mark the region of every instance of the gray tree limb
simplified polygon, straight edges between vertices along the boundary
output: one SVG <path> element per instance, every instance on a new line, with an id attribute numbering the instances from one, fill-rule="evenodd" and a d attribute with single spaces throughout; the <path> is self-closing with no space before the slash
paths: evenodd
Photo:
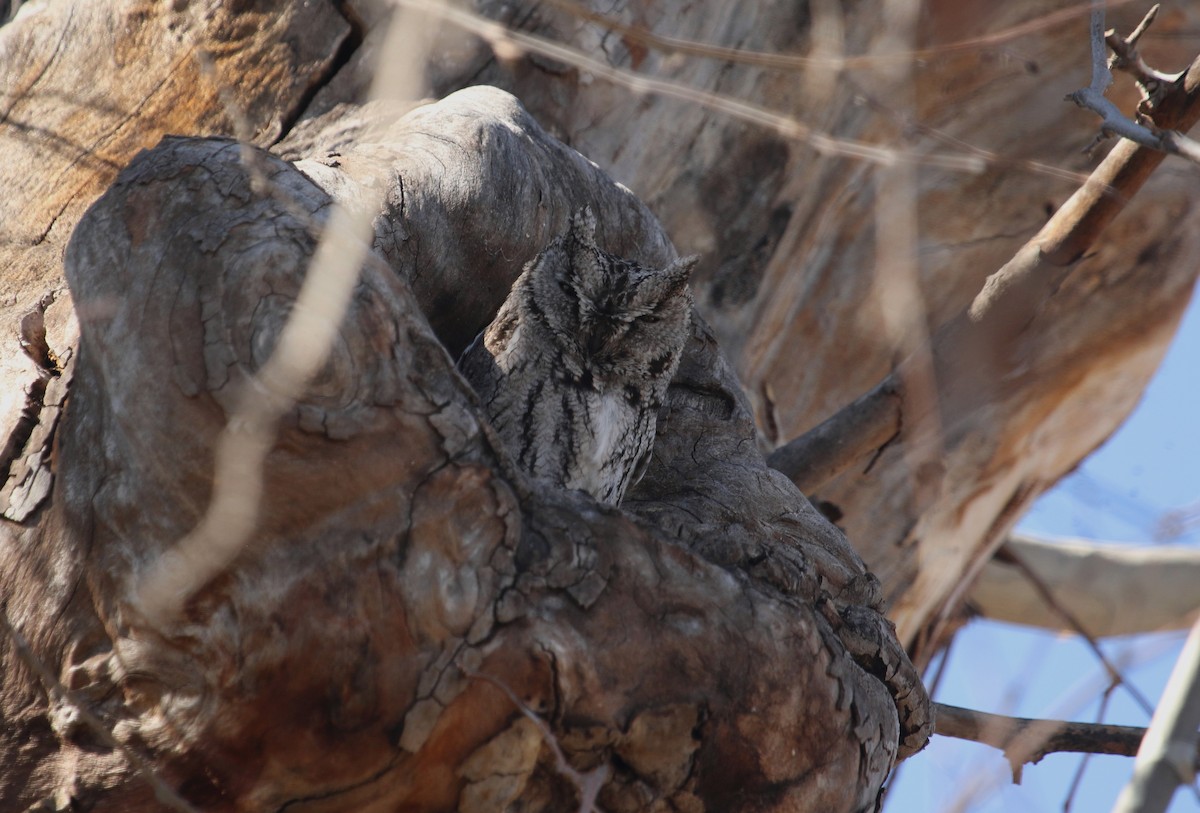
<path id="1" fill-rule="evenodd" d="M 1011 549 L 1053 592 L 1056 601 L 1069 611 L 1094 638 L 1188 628 L 1200 609 L 1200 556 L 1194 548 L 1175 546 L 1134 546 L 1076 540 L 1044 540 L 1021 534 L 1011 534 L 1000 550 Z M 1047 605 L 1019 569 L 999 555 L 985 566 L 969 594 L 971 602 L 986 618 L 1054 630 L 1071 631 L 1060 615 Z"/>
<path id="2" fill-rule="evenodd" d="M 1166 810 L 1178 786 L 1194 783 L 1197 773 L 1196 751 L 1200 737 L 1200 618 L 1192 628 L 1173 670 L 1137 754 L 1132 777 L 1114 804 L 1113 813 L 1159 813 Z"/>

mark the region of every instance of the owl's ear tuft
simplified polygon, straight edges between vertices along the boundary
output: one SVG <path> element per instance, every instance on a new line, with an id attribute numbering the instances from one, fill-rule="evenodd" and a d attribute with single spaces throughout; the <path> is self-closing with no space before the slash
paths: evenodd
<path id="1" fill-rule="evenodd" d="M 568 274 L 578 293 L 585 298 L 597 297 L 607 284 L 604 272 L 601 267 L 600 252 L 595 242 L 596 219 L 590 207 L 585 206 L 572 216 L 565 242 L 565 246 L 569 259 L 569 264 L 561 270 Z"/>
<path id="2" fill-rule="evenodd" d="M 700 258 L 696 255 L 676 259 L 662 271 L 662 277 L 667 280 L 669 289 L 673 292 L 683 288 L 687 283 Z"/>
<path id="3" fill-rule="evenodd" d="M 700 259 L 699 255 L 689 255 L 689 256 L 678 258 L 667 267 L 664 271 L 664 275 L 674 278 L 689 279 Z"/>
<path id="4" fill-rule="evenodd" d="M 572 215 L 568 231 L 571 238 L 584 245 L 595 246 L 595 235 L 597 224 L 595 216 L 590 206 L 584 206 Z"/>

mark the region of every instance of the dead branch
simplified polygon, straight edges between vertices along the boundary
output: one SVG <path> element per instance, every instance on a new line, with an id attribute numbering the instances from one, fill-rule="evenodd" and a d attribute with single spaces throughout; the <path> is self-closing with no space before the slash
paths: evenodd
<path id="1" fill-rule="evenodd" d="M 1200 646 L 1200 619 L 1198 619 L 1187 639 L 1174 668 L 1137 754 L 1133 775 L 1114 805 L 1113 813 L 1159 813 L 1166 810 L 1175 791 L 1180 785 L 1194 782 L 1199 764 L 1193 756 L 1200 744 Z"/>
<path id="2" fill-rule="evenodd" d="M 935 734 L 982 743 L 1003 751 L 1012 768 L 1014 781 L 1019 783 L 1022 765 L 1035 764 L 1048 754 L 1062 752 L 1135 756 L 1148 729 L 1138 727 L 1007 716 L 968 709 L 942 703 L 935 703 Z M 1200 766 L 1200 750 L 1192 745 L 1193 765 Z"/>
<path id="3" fill-rule="evenodd" d="M 901 431 L 901 384 L 894 376 L 886 379 L 875 388 L 798 439 L 774 450 L 767 458 L 768 465 L 785 474 L 807 495 L 846 470 L 868 452 L 882 448 Z"/>
<path id="4" fill-rule="evenodd" d="M 989 34 L 919 49 L 834 57 L 773 53 L 721 46 L 656 34 L 642 26 L 627 24 L 610 15 L 594 11 L 573 0 L 548 0 L 549 5 L 561 8 L 570 14 L 618 34 L 626 40 L 669 54 L 680 54 L 780 70 L 798 71 L 814 67 L 832 69 L 869 68 L 901 61 L 921 61 L 949 54 L 976 51 L 983 48 L 996 47 L 1044 29 L 1068 23 L 1089 12 L 1092 3 L 1082 3 L 1054 11 Z M 1111 0 L 1110 7 L 1120 7 L 1135 0 Z"/>
<path id="5" fill-rule="evenodd" d="M 1164 86 L 1174 82 L 1179 76 L 1165 74 L 1148 66 L 1141 56 L 1137 43 L 1157 16 L 1160 6 L 1155 3 L 1129 36 L 1121 37 L 1113 30 L 1105 31 L 1105 42 L 1113 53 L 1108 62 L 1109 69 L 1125 72 L 1132 76 L 1147 96 L 1147 101 L 1152 105 L 1156 104 L 1158 96 Z"/>
<path id="6" fill-rule="evenodd" d="M 1200 609 L 1195 587 L 1200 581 L 1200 554 L 1186 546 L 1137 546 L 1079 540 L 1044 541 L 1024 534 L 1011 534 L 996 557 L 985 566 L 968 599 L 981 614 L 990 619 L 1059 631 L 1071 629 L 1062 616 L 1040 599 L 1039 591 L 1003 553 L 1011 550 L 1053 593 L 1055 601 L 1092 635 L 1102 637 L 1188 628 Z"/>
<path id="7" fill-rule="evenodd" d="M 1108 675 L 1112 684 L 1124 686 L 1131 696 L 1147 715 L 1152 714 L 1153 706 L 1140 690 L 1125 678 L 1119 669 L 1102 650 L 1095 637 L 1075 615 L 1058 601 L 1053 589 L 1022 559 L 1019 553 L 1001 548 L 993 559 L 1012 562 L 1035 590 L 1043 603 L 1062 618 L 1070 629 L 1084 640 Z"/>
<path id="8" fill-rule="evenodd" d="M 1132 72 L 1142 87 L 1146 100 L 1152 99 L 1158 88 L 1163 82 L 1170 83 L 1175 77 L 1170 77 L 1148 67 L 1137 53 L 1136 43 L 1157 14 L 1158 6 L 1153 6 L 1129 38 L 1120 38 L 1113 32 L 1104 30 L 1104 9 L 1102 4 L 1092 12 L 1091 29 L 1092 78 L 1090 86 L 1073 91 L 1066 98 L 1080 107 L 1096 113 L 1103 121 L 1097 141 L 1114 134 L 1149 148 L 1183 157 L 1195 163 L 1200 163 L 1200 144 L 1169 128 L 1154 128 L 1127 117 L 1105 94 L 1112 81 L 1111 64 Z M 1112 63 L 1108 60 L 1106 43 L 1119 43 L 1114 50 L 1116 57 Z"/>

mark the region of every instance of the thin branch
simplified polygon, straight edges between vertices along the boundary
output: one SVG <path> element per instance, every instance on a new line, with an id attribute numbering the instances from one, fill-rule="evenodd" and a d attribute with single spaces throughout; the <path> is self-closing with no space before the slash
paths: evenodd
<path id="1" fill-rule="evenodd" d="M 197 809 L 181 796 L 162 779 L 151 765 L 129 746 L 117 739 L 113 733 L 76 693 L 64 686 L 35 653 L 26 639 L 10 622 L 5 606 L 0 603 L 0 623 L 22 661 L 36 674 L 42 683 L 51 704 L 66 702 L 74 709 L 84 723 L 100 741 L 113 750 L 119 752 L 142 779 L 153 789 L 156 799 L 167 807 L 180 813 L 200 813 Z"/>
<path id="2" fill-rule="evenodd" d="M 922 60 L 941 54 L 977 49 L 989 45 L 995 45 L 1075 18 L 1088 11 L 1089 5 L 1074 6 L 989 35 L 926 49 L 878 52 L 856 57 L 812 57 L 751 51 L 743 49 L 717 46 L 653 34 L 643 27 L 624 23 L 609 16 L 591 10 L 573 0 L 548 0 L 549 4 L 561 8 L 573 16 L 596 24 L 621 35 L 622 39 L 664 52 L 718 59 L 731 63 L 786 70 L 813 68 L 839 69 L 843 67 L 869 67 L 891 61 Z M 874 107 L 903 122 L 904 128 L 928 137 L 961 153 L 962 158 L 975 157 L 988 166 L 1010 168 L 1080 182 L 1086 179 L 1085 174 L 1026 159 L 1016 159 L 970 144 L 925 124 L 900 116 L 858 86 L 854 91 Z M 603 64 L 607 69 L 636 76 L 640 80 L 644 77 Z M 1121 5 L 1134 0 L 1120 0 L 1114 5 Z M 915 163 L 926 163 L 922 158 L 916 158 Z M 577 62 L 561 60 L 582 67 Z"/>
<path id="3" fill-rule="evenodd" d="M 1083 778 L 1093 754 L 1084 754 L 1079 763 L 1068 790 L 1063 806 L 1064 813 L 1069 813 L 1079 789 L 1082 785 Z M 1096 718 L 1097 724 L 1104 719 L 1116 685 L 1111 683 L 1103 693 L 1100 700 Z"/>
<path id="4" fill-rule="evenodd" d="M 1138 727 L 1007 716 L 978 711 L 935 702 L 935 734 L 982 743 L 1002 750 L 1012 769 L 1015 782 L 1019 782 L 1021 767 L 1026 764 L 1035 764 L 1048 754 L 1065 752 L 1135 756 L 1148 729 Z M 1188 755 L 1193 766 L 1200 766 L 1200 749 L 1193 745 Z"/>
<path id="5" fill-rule="evenodd" d="M 1092 4 L 1084 3 L 1061 9 L 993 33 L 946 44 L 914 50 L 905 50 L 844 57 L 808 56 L 762 52 L 716 45 L 656 34 L 641 26 L 628 24 L 608 15 L 594 11 L 573 0 L 547 0 L 548 4 L 560 8 L 575 17 L 595 24 L 620 35 L 622 39 L 665 53 L 710 58 L 734 64 L 742 64 L 778 70 L 797 71 L 809 68 L 840 69 L 867 68 L 902 61 L 918 61 L 997 46 L 1030 34 L 1069 22 L 1089 11 Z M 1115 0 L 1113 7 L 1129 4 L 1135 0 Z"/>
<path id="6" fill-rule="evenodd" d="M 1136 686 L 1129 682 L 1103 651 L 1094 637 L 1080 620 L 1063 604 L 1057 598 L 1053 589 L 1024 560 L 1017 550 L 1002 548 L 997 554 L 997 558 L 1006 559 L 1020 570 L 1024 578 L 1032 585 L 1042 602 L 1065 621 L 1069 628 L 1082 638 L 1102 665 L 1113 683 L 1122 685 L 1147 715 L 1153 715 L 1154 706 Z"/>
<path id="7" fill-rule="evenodd" d="M 1066 98 L 1082 108 L 1090 110 L 1102 118 L 1101 136 L 1114 134 L 1146 147 L 1182 157 L 1200 165 L 1200 145 L 1178 132 L 1152 128 L 1129 118 L 1104 95 L 1113 81 L 1109 65 L 1104 27 L 1104 10 L 1102 0 L 1098 0 L 1092 13 L 1091 30 L 1092 80 L 1090 86 L 1073 91 Z M 1126 41 L 1136 42 L 1154 17 L 1155 7 Z M 1139 57 L 1134 64 L 1139 65 L 1152 79 L 1162 76 L 1145 67 Z"/>
<path id="8" fill-rule="evenodd" d="M 1163 88 L 1179 79 L 1179 74 L 1169 75 L 1158 71 L 1147 65 L 1141 56 L 1137 43 L 1157 16 L 1159 5 L 1155 3 L 1128 37 L 1121 37 L 1113 29 L 1106 32 L 1105 41 L 1112 53 L 1108 63 L 1110 69 L 1125 72 L 1133 77 L 1144 94 L 1144 103 L 1152 107 L 1157 104 L 1158 98 Z"/>
<path id="9" fill-rule="evenodd" d="M 1104 22 L 1105 14 L 1102 2 L 1097 2 L 1091 16 L 1091 39 L 1092 77 L 1090 86 L 1073 91 L 1066 98 L 1081 107 L 1093 111 L 1103 119 L 1102 130 L 1125 138 L 1153 149 L 1163 149 L 1160 138 L 1151 130 L 1127 118 L 1115 104 L 1104 96 L 1113 79 L 1108 64 Z"/>
<path id="10" fill-rule="evenodd" d="M 1113 813 L 1160 813 L 1166 809 L 1178 785 L 1194 782 L 1199 765 L 1194 757 L 1200 736 L 1200 618 L 1192 629 L 1169 679 L 1137 755 L 1132 776 L 1113 808 Z"/>
<path id="11" fill-rule="evenodd" d="M 943 430 L 938 409 L 935 366 L 929 339 L 929 322 L 921 289 L 918 255 L 919 229 L 917 213 L 920 207 L 916 168 L 908 163 L 879 167 L 874 173 L 874 273 L 871 292 L 883 337 L 896 354 L 908 360 L 898 372 L 901 376 L 901 411 L 910 418 L 906 426 L 906 442 L 900 449 L 912 480 L 915 505 L 931 505 L 941 487 L 939 462 L 943 448 Z M 875 53 L 910 51 L 915 41 L 919 4 L 910 0 L 884 0 L 881 7 L 884 31 L 874 45 Z M 914 117 L 917 105 L 912 63 L 902 62 L 891 69 L 883 84 L 903 120 Z M 897 135 L 903 139 L 909 134 L 903 130 Z"/>
<path id="12" fill-rule="evenodd" d="M 1028 159 L 1011 157 L 977 146 L 922 122 L 911 116 L 902 115 L 861 83 L 847 78 L 842 81 L 851 89 L 856 99 L 860 99 L 870 108 L 887 116 L 906 132 L 916 133 L 967 155 L 974 155 L 986 162 L 990 168 L 1011 169 L 1057 178 L 1077 184 L 1085 182 L 1088 178 L 1088 173 L 1068 169 Z"/>
<path id="13" fill-rule="evenodd" d="M 733 97 L 615 67 L 574 48 L 537 36 L 512 29 L 478 14 L 432 0 L 392 0 L 399 6 L 417 9 L 439 17 L 489 42 L 493 47 L 509 52 L 515 49 L 533 53 L 568 64 L 593 76 L 638 93 L 656 95 L 688 101 L 743 121 L 773 130 L 783 137 L 806 144 L 820 154 L 847 157 L 884 165 L 906 162 L 975 174 L 986 169 L 987 161 L 975 155 L 949 155 L 911 150 L 901 150 L 849 139 L 840 139 L 815 129 L 797 119 Z"/>
<path id="14" fill-rule="evenodd" d="M 1090 88 L 1092 92 L 1103 96 L 1112 83 L 1113 78 L 1108 66 L 1104 37 L 1105 33 L 1105 0 L 1094 0 L 1093 7 L 1090 17 L 1090 36 L 1092 63 L 1092 78 Z"/>
<path id="15" fill-rule="evenodd" d="M 192 594 L 228 566 L 251 538 L 259 519 L 265 459 L 274 444 L 279 420 L 293 407 L 328 356 L 358 280 L 359 270 L 371 254 L 374 217 L 382 207 L 382 190 L 367 190 L 356 206 L 334 204 L 291 314 L 267 363 L 248 382 L 216 443 L 212 496 L 204 517 L 191 532 L 157 558 L 137 586 L 137 602 L 149 620 L 160 620 L 175 615 Z M 421 63 L 432 39 L 425 30 L 429 20 L 397 16 L 390 25 L 369 95 L 371 99 L 420 96 Z"/>

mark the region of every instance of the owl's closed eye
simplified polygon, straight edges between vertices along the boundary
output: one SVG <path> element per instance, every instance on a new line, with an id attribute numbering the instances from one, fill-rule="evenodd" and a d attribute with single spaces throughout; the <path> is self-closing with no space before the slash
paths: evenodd
<path id="1" fill-rule="evenodd" d="M 459 366 L 481 396 L 490 419 L 518 463 L 535 477 L 564 487 L 583 489 L 599 499 L 616 505 L 644 469 L 654 438 L 657 412 L 690 332 L 692 300 L 687 281 L 697 258 L 679 259 L 659 270 L 605 252 L 596 244 L 596 219 L 588 207 L 574 214 L 566 231 L 552 240 L 525 268 L 496 317 L 464 354 Z"/>

